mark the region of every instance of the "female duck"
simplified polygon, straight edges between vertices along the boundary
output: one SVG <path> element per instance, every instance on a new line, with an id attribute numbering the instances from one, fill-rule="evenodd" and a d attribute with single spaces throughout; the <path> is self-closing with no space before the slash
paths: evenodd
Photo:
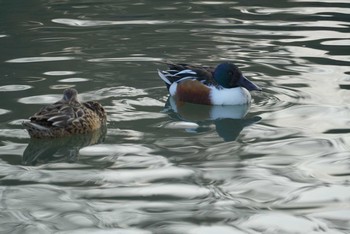
<path id="1" fill-rule="evenodd" d="M 211 67 L 189 65 L 187 64 L 179 64 L 167 63 L 169 70 L 163 71 L 158 70 L 159 77 L 165 82 L 171 96 L 175 97 L 177 101 L 208 105 L 241 105 L 250 103 L 251 99 L 250 91 L 256 90 L 261 91 L 261 88 L 256 85 L 243 76 L 243 74 L 235 64 L 229 62 L 225 62 L 218 65 L 215 69 Z"/>
<path id="2" fill-rule="evenodd" d="M 28 122 L 23 122 L 24 127 L 32 138 L 51 138 L 67 136 L 74 134 L 84 134 L 98 129 L 105 125 L 106 121 L 106 114 L 104 108 L 98 103 L 94 101 L 90 101 L 83 103 L 79 102 L 77 97 L 78 93 L 76 89 L 71 88 L 64 90 L 63 98 L 57 102 L 53 104 L 45 106 L 32 116 Z"/>

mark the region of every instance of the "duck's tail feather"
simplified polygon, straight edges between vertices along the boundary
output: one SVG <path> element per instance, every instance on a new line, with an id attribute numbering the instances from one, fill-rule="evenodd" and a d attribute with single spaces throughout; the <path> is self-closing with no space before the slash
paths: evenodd
<path id="1" fill-rule="evenodd" d="M 170 74 L 164 71 L 160 71 L 158 68 L 158 74 L 161 79 L 168 85 L 171 85 L 172 83 L 167 77 L 167 75 L 171 75 Z"/>
<path id="2" fill-rule="evenodd" d="M 27 121 L 22 123 L 23 127 L 27 129 L 28 130 L 35 130 L 42 131 L 46 131 L 50 130 L 46 127 L 32 122 Z"/>

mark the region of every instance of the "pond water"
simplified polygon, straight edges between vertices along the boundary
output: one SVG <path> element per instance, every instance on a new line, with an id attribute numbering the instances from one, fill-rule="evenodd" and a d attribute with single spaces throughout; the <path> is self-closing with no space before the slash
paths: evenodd
<path id="1" fill-rule="evenodd" d="M 233 1 L 156 1 L 38 0 L 0 0 L 0 96 L 0 233 L 109 233 L 132 234 L 166 233 L 177 234 L 218 233 L 222 234 L 261 233 L 350 233 L 350 2 L 345 0 Z M 263 92 L 253 93 L 251 106 L 221 107 L 207 107 L 188 104 L 179 109 L 175 108 L 162 81 L 157 77 L 157 68 L 166 69 L 160 62 L 167 60 L 176 62 L 199 63 L 214 66 L 224 60 L 234 61 L 248 78 L 263 88 Z M 74 87 L 79 91 L 81 100 L 97 100 L 104 105 L 108 113 L 107 129 L 95 134 L 55 140 L 31 140 L 20 124 L 43 105 L 57 101 L 66 87 Z"/>

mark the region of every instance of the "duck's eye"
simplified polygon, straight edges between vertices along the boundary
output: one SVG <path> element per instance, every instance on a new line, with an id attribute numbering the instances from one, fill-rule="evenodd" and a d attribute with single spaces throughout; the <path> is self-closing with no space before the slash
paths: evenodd
<path id="1" fill-rule="evenodd" d="M 228 74 L 229 76 L 233 76 L 233 72 L 231 71 L 229 71 Z"/>

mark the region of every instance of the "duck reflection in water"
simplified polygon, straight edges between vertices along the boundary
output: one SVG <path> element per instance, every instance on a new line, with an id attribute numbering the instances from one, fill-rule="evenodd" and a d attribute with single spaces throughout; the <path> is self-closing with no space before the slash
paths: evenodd
<path id="1" fill-rule="evenodd" d="M 261 120 L 261 117 L 257 116 L 249 118 L 244 118 L 248 112 L 250 107 L 250 104 L 242 105 L 220 106 L 201 105 L 184 102 L 177 102 L 174 97 L 170 96 L 167 101 L 165 105 L 164 112 L 168 113 L 170 117 L 177 120 L 194 123 L 198 124 L 198 127 L 194 129 L 187 129 L 197 132 L 202 132 L 210 130 L 210 125 L 214 124 L 216 128 L 217 134 L 225 140 L 223 141 L 235 141 L 241 132 L 244 128 Z"/>
<path id="2" fill-rule="evenodd" d="M 81 134 L 58 138 L 52 139 L 43 139 L 31 138 L 30 141 L 23 154 L 23 165 L 35 165 L 56 162 L 76 162 L 78 159 L 80 149 L 87 146 L 97 144 L 103 142 L 106 134 L 106 126 L 95 131 L 85 134 Z"/>
<path id="3" fill-rule="evenodd" d="M 24 164 L 37 164 L 38 162 L 61 161 L 65 160 L 71 162 L 76 161 L 80 148 L 101 142 L 106 132 L 106 122 L 107 116 L 105 110 L 101 104 L 95 101 L 81 102 L 78 99 L 78 93 L 76 89 L 70 88 L 64 90 L 62 99 L 52 104 L 43 107 L 26 121 L 22 123 L 23 127 L 27 130 L 32 139 L 24 152 L 23 159 Z"/>

